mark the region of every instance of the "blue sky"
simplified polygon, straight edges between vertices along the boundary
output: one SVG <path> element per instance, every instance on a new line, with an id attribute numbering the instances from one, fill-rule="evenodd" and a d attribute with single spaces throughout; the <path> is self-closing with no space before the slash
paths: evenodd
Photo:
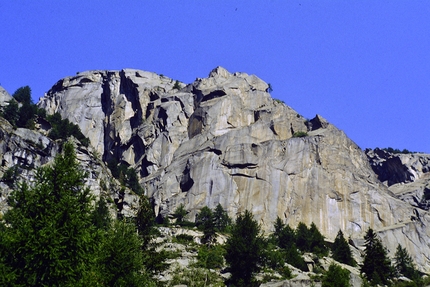
<path id="1" fill-rule="evenodd" d="M 187 83 L 206 76 L 215 66 L 223 66 L 231 72 L 238 71 L 256 75 L 273 86 L 272 96 L 283 101 L 308 119 L 320 114 L 343 131 L 362 148 L 390 147 L 430 153 L 430 99 L 430 1 L 286 1 L 271 0 L 261 1 L 97 1 L 43 1 L 14 1 L 0 1 L 0 84 L 12 94 L 18 87 L 30 85 L 35 101 L 60 79 L 86 70 L 134 68 L 156 72 Z"/>

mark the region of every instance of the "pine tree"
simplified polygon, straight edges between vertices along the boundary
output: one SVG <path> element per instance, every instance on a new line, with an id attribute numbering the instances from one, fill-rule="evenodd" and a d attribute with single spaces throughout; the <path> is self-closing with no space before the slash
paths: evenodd
<path id="1" fill-rule="evenodd" d="M 228 215 L 227 211 L 225 211 L 221 205 L 222 204 L 218 204 L 215 209 L 214 212 L 214 217 L 215 227 L 218 231 L 222 232 L 226 231 L 227 228 L 230 224 L 231 226 L 231 219 Z"/>
<path id="2" fill-rule="evenodd" d="M 296 244 L 298 248 L 302 251 L 311 251 L 310 248 L 311 238 L 311 234 L 307 226 L 303 222 L 299 222 L 299 223 L 296 229 Z"/>
<path id="3" fill-rule="evenodd" d="M 196 218 L 196 225 L 199 229 L 203 231 L 202 243 L 206 244 L 210 246 L 212 244 L 216 237 L 215 226 L 214 216 L 212 210 L 205 206 L 200 211 Z"/>
<path id="4" fill-rule="evenodd" d="M 5 232 L 6 241 L 1 242 L 1 253 L 7 255 L 5 265 L 13 271 L 14 277 L 14 284 L 28 286 L 60 286 L 76 285 L 85 281 L 94 270 L 94 255 L 97 249 L 97 241 L 98 233 L 92 221 L 92 199 L 88 188 L 84 187 L 84 174 L 78 166 L 72 143 L 65 143 L 63 153 L 55 158 L 53 165 L 41 168 L 37 171 L 35 184 L 31 187 L 24 183 L 16 190 L 11 193 L 9 200 L 11 208 L 4 217 L 6 223 Z"/>
<path id="5" fill-rule="evenodd" d="M 99 283 L 103 283 L 102 286 L 136 286 L 155 286 L 151 281 L 146 273 L 142 272 L 143 264 L 143 256 L 142 251 L 143 241 L 136 233 L 135 227 L 133 224 L 122 221 L 116 221 L 113 227 L 109 230 L 101 247 L 101 255 L 98 261 L 100 268 L 100 274 Z"/>
<path id="6" fill-rule="evenodd" d="M 398 276 L 402 275 L 410 279 L 415 281 L 420 279 L 420 276 L 418 272 L 415 268 L 411 257 L 405 248 L 404 248 L 399 244 L 397 247 L 394 259 L 395 263 L 394 262 L 395 270 Z"/>
<path id="7" fill-rule="evenodd" d="M 254 219 L 252 214 L 247 210 L 238 216 L 232 228 L 231 234 L 226 243 L 226 254 L 225 258 L 232 275 L 231 282 L 235 286 L 252 286 L 254 275 L 256 273 L 260 270 L 260 260 L 263 254 L 264 239 L 260 233 L 260 227 Z"/>
<path id="8" fill-rule="evenodd" d="M 320 232 L 314 223 L 312 222 L 311 226 L 309 230 L 310 236 L 310 251 L 316 254 L 321 256 L 325 256 L 328 255 L 328 249 L 325 244 L 324 237 Z"/>
<path id="9" fill-rule="evenodd" d="M 352 253 L 349 245 L 345 239 L 342 231 L 340 229 L 335 239 L 332 249 L 332 255 L 333 259 L 338 261 L 339 262 L 350 265 L 351 266 L 356 266 L 356 263 L 352 256 Z"/>
<path id="10" fill-rule="evenodd" d="M 365 240 L 365 253 L 363 263 L 361 267 L 361 271 L 369 282 L 375 285 L 378 284 L 387 284 L 392 277 L 392 269 L 390 261 L 387 256 L 387 252 L 378 238 L 376 234 L 370 227 L 364 238 Z"/>
<path id="11" fill-rule="evenodd" d="M 176 209 L 173 215 L 176 219 L 176 222 L 179 223 L 183 223 L 185 221 L 185 217 L 187 214 L 187 212 L 185 208 L 184 204 L 181 203 Z"/>

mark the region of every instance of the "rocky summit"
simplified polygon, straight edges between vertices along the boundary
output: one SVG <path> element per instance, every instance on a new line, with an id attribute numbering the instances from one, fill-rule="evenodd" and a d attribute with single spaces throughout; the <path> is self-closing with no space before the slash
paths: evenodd
<path id="1" fill-rule="evenodd" d="M 197 212 L 204 206 L 214 208 L 219 202 L 233 218 L 246 209 L 250 210 L 266 232 L 272 231 L 274 221 L 278 216 L 294 227 L 301 221 L 309 225 L 313 222 L 328 240 L 333 240 L 340 228 L 359 250 L 363 244 L 363 236 L 369 227 L 376 229 L 392 256 L 399 243 L 407 249 L 422 271 L 430 271 L 430 216 L 426 209 L 417 204 L 411 204 L 410 198 L 388 187 L 392 182 L 381 175 L 391 170 L 383 167 L 384 160 L 379 157 L 370 164 L 371 155 L 364 152 L 340 130 L 318 115 L 311 119 L 306 119 L 281 101 L 272 98 L 268 91 L 270 86 L 256 76 L 243 73 L 232 73 L 218 66 L 206 77 L 187 84 L 150 72 L 128 69 L 117 71 L 88 71 L 60 80 L 37 104 L 49 114 L 57 113 L 79 126 L 84 135 L 89 138 L 91 147 L 104 163 L 115 160 L 124 163 L 138 171 L 140 183 L 153 202 L 156 214 L 164 217 L 170 215 L 181 203 L 186 207 L 188 219 L 193 221 Z M 418 178 L 426 178 L 429 168 L 422 168 L 407 178 L 412 184 Z M 396 178 L 398 185 L 406 178 Z"/>

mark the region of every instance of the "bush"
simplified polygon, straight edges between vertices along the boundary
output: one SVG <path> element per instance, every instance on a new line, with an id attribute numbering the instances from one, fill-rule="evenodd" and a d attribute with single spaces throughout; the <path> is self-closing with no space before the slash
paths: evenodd
<path id="1" fill-rule="evenodd" d="M 293 136 L 294 138 L 299 137 L 306 137 L 308 136 L 307 132 L 299 131 L 298 132 L 294 132 Z"/>
<path id="2" fill-rule="evenodd" d="M 3 182 L 9 186 L 9 188 L 13 188 L 14 185 L 16 181 L 18 174 L 18 166 L 13 166 L 15 167 L 11 167 L 6 170 L 2 177 L 2 182 Z"/>
<path id="3" fill-rule="evenodd" d="M 198 259 L 197 264 L 200 268 L 201 267 L 209 269 L 219 269 L 223 267 L 224 265 L 224 259 L 225 249 L 220 245 L 216 245 L 209 247 L 205 245 L 202 245 L 199 249 L 197 259 Z"/>
<path id="4" fill-rule="evenodd" d="M 350 285 L 350 272 L 347 270 L 340 267 L 339 265 L 332 263 L 329 267 L 328 271 L 326 273 L 323 277 L 322 282 L 322 287 L 349 287 Z"/>

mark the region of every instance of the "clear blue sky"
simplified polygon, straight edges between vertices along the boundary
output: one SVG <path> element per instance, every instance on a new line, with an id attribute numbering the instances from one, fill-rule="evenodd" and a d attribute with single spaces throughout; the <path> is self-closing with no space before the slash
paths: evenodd
<path id="1" fill-rule="evenodd" d="M 0 84 L 11 93 L 21 86 L 30 85 L 35 101 L 60 79 L 86 70 L 134 68 L 151 71 L 188 83 L 199 77 L 206 77 L 215 66 L 223 66 L 231 72 L 239 71 L 255 74 L 273 86 L 272 96 L 283 101 L 308 119 L 318 113 L 342 130 L 362 148 L 390 147 L 430 153 L 430 1 L 346 1 L 289 1 L 285 0 L 247 1 L 105 1 L 42 1 L 0 1 Z"/>

